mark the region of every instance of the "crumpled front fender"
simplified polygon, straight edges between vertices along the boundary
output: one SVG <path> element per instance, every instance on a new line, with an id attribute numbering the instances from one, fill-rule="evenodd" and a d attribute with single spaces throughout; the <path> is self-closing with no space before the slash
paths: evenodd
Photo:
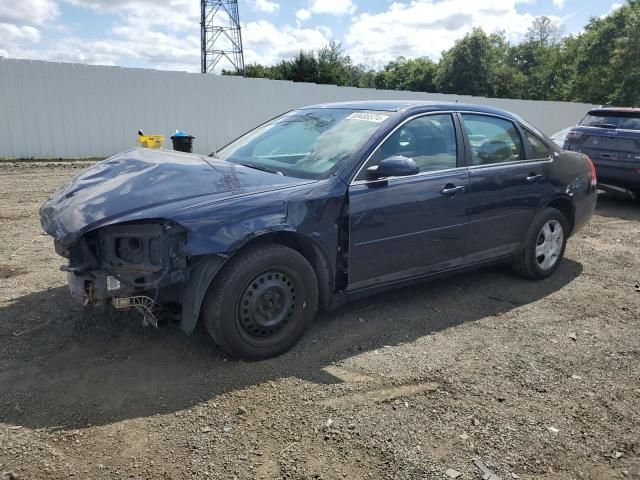
<path id="1" fill-rule="evenodd" d="M 176 221 L 187 229 L 189 233 L 187 241 L 183 248 L 183 252 L 187 255 L 194 256 L 216 254 L 222 254 L 235 251 L 250 239 L 272 231 L 293 230 L 287 223 L 287 202 L 282 199 L 267 201 L 264 195 L 247 196 L 240 201 L 216 204 L 215 208 L 209 208 L 196 213 L 191 211 L 184 215 L 175 216 Z"/>
<path id="2" fill-rule="evenodd" d="M 211 256 L 203 259 L 201 263 L 192 270 L 190 279 L 183 287 L 183 291 L 181 317 L 181 328 L 186 334 L 191 334 L 195 328 L 205 295 L 211 283 L 216 275 L 225 263 L 227 259 L 221 256 Z"/>

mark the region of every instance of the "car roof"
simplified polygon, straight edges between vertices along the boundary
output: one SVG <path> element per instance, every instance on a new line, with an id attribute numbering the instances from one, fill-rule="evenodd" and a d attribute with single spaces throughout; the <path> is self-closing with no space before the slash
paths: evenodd
<path id="1" fill-rule="evenodd" d="M 434 111 L 443 110 L 466 111 L 482 113 L 487 113 L 499 115 L 516 120 L 522 120 L 516 115 L 504 110 L 482 105 L 453 102 L 429 101 L 407 100 L 384 100 L 382 101 L 356 101 L 338 102 L 319 104 L 302 107 L 301 109 L 318 109 L 322 108 L 381 111 L 396 112 L 414 110 Z"/>

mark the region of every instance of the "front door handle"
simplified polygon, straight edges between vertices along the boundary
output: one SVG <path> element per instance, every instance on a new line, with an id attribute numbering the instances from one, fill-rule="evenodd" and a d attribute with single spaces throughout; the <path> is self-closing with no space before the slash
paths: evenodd
<path id="1" fill-rule="evenodd" d="M 544 175 L 542 174 L 537 174 L 531 173 L 530 175 L 526 177 L 526 182 L 529 183 L 536 183 L 544 179 Z"/>
<path id="2" fill-rule="evenodd" d="M 451 184 L 447 184 L 445 188 L 441 190 L 441 194 L 444 195 L 449 196 L 453 196 L 459 193 L 463 193 L 465 191 L 465 187 L 463 186 L 455 186 Z"/>

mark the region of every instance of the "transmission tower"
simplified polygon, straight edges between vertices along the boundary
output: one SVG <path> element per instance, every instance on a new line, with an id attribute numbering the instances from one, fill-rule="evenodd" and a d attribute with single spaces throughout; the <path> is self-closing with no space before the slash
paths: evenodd
<path id="1" fill-rule="evenodd" d="M 212 73 L 221 60 L 226 59 L 237 73 L 244 75 L 244 60 L 237 0 L 201 0 L 201 73 Z"/>

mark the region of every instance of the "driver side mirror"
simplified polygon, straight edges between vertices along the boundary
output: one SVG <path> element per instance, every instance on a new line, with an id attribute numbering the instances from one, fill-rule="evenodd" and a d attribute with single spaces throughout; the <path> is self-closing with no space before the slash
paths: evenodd
<path id="1" fill-rule="evenodd" d="M 399 155 L 386 158 L 381 161 L 379 165 L 370 167 L 367 170 L 367 174 L 369 178 L 376 179 L 386 177 L 410 176 L 419 173 L 419 168 L 413 159 Z"/>

